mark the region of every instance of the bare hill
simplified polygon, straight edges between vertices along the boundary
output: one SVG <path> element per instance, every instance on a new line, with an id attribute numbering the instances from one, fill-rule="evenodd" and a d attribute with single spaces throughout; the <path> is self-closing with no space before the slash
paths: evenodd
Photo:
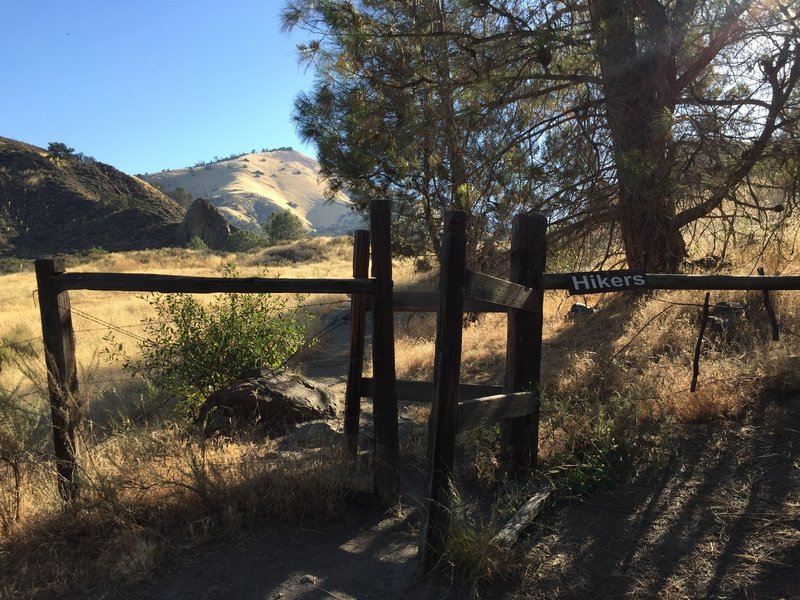
<path id="1" fill-rule="evenodd" d="M 185 212 L 181 206 L 146 182 L 129 176 L 110 166 L 79 155 L 56 157 L 41 148 L 6 138 L 0 137 L 0 254 L 30 257 L 63 252 L 74 252 L 96 247 L 114 251 L 174 246 L 176 230 Z"/>
<path id="2" fill-rule="evenodd" d="M 351 211 L 349 199 L 342 193 L 332 201 L 326 199 L 324 184 L 319 175 L 319 165 L 315 160 L 291 149 L 276 150 L 245 154 L 220 161 L 187 168 L 143 175 L 143 179 L 168 193 L 181 187 L 196 197 L 208 198 L 233 225 L 243 229 L 257 229 L 271 213 L 280 210 L 289 210 L 302 219 L 310 229 L 319 234 L 335 234 L 348 232 L 362 225 L 360 219 Z"/>

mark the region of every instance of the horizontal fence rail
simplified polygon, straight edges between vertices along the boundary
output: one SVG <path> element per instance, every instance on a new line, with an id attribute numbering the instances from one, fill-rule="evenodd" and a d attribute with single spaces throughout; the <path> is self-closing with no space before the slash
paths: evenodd
<path id="1" fill-rule="evenodd" d="M 644 289 L 681 290 L 696 290 L 700 291 L 713 290 L 796 290 L 800 289 L 800 276 L 747 276 L 725 275 L 690 275 L 668 274 L 646 274 L 647 284 Z M 542 290 L 569 289 L 569 282 L 570 274 L 562 273 L 542 273 Z"/>
<path id="2" fill-rule="evenodd" d="M 483 426 L 491 425 L 497 423 L 502 419 L 527 416 L 533 414 L 534 410 L 533 404 L 534 400 L 533 393 L 524 391 L 481 397 L 459 402 L 458 409 L 457 428 L 459 432 Z"/>
<path id="3" fill-rule="evenodd" d="M 704 291 L 709 290 L 731 290 L 786 291 L 800 289 L 800 276 L 758 276 L 647 274 L 647 289 Z M 505 313 L 510 308 L 530 310 L 533 289 L 480 273 L 466 271 L 464 308 L 465 312 L 485 313 Z M 437 291 L 421 292 L 396 291 L 393 296 L 395 312 L 437 312 L 439 303 L 439 296 Z M 542 290 L 569 290 L 569 273 L 542 273 Z"/>
<path id="4" fill-rule="evenodd" d="M 465 298 L 487 302 L 503 310 L 514 308 L 524 310 L 532 310 L 536 307 L 534 301 L 535 295 L 534 290 L 525 286 L 467 269 L 464 290 Z"/>
<path id="5" fill-rule="evenodd" d="M 395 312 L 437 312 L 439 308 L 439 295 L 437 291 L 423 292 L 410 292 L 396 291 L 393 295 L 393 308 Z M 468 312 L 483 313 L 506 312 L 507 308 L 488 301 L 464 298 L 464 310 Z"/>
<path id="6" fill-rule="evenodd" d="M 180 293 L 337 293 L 348 294 L 375 294 L 375 279 L 306 279 L 246 277 L 242 278 L 181 276 L 175 275 L 110 273 L 73 273 L 61 273 L 53 277 L 55 285 L 59 291 L 74 290 Z"/>
<path id="7" fill-rule="evenodd" d="M 396 380 L 397 398 L 404 401 L 432 402 L 435 388 L 432 381 L 402 380 Z M 460 384 L 458 390 L 458 401 L 464 401 L 501 394 L 503 390 L 502 386 L 479 384 Z M 373 397 L 374 389 L 374 383 L 372 378 L 364 377 L 361 384 L 360 397 Z"/>

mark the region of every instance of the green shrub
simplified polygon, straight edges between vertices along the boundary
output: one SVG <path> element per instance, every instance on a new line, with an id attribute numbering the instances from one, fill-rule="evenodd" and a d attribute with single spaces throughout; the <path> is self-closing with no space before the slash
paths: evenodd
<path id="1" fill-rule="evenodd" d="M 52 142 L 48 144 L 48 157 L 56 159 L 69 159 L 75 157 L 75 149 L 68 146 L 61 142 Z"/>
<path id="2" fill-rule="evenodd" d="M 233 232 L 228 238 L 226 242 L 226 250 L 230 252 L 247 252 L 267 247 L 269 246 L 269 239 L 264 235 L 258 232 L 238 230 Z"/>
<path id="3" fill-rule="evenodd" d="M 11 257 L 0 257 L 0 274 L 14 273 L 24 271 L 31 270 L 33 265 L 32 261 L 26 259 Z"/>
<path id="4" fill-rule="evenodd" d="M 121 195 L 116 195 L 112 194 L 101 198 L 100 202 L 117 212 L 126 210 L 131 208 L 131 200 L 129 197 Z"/>
<path id="5" fill-rule="evenodd" d="M 100 258 L 108 255 L 109 251 L 104 248 L 100 246 L 93 246 L 89 248 L 84 250 L 79 254 L 83 257 L 90 259 Z"/>
<path id="6" fill-rule="evenodd" d="M 147 297 L 156 315 L 145 322 L 145 340 L 139 343 L 141 357 L 134 359 L 126 356 L 121 346 L 115 343 L 109 353 L 122 356 L 124 369 L 130 373 L 141 376 L 172 395 L 190 411 L 194 410 L 207 394 L 238 378 L 243 372 L 279 366 L 302 346 L 305 340 L 304 327 L 298 319 L 299 308 L 288 308 L 285 300 L 262 294 L 223 293 L 206 306 L 187 294 L 154 294 Z M 236 270 L 227 266 L 225 276 L 236 276 Z"/>
<path id="7" fill-rule="evenodd" d="M 207 245 L 203 239 L 198 236 L 192 236 L 187 245 L 187 248 L 193 250 L 207 250 L 209 249 Z"/>
<path id="8" fill-rule="evenodd" d="M 263 225 L 264 231 L 273 245 L 281 242 L 297 240 L 306 237 L 307 233 L 303 221 L 296 215 L 290 211 L 286 210 L 271 213 Z"/>

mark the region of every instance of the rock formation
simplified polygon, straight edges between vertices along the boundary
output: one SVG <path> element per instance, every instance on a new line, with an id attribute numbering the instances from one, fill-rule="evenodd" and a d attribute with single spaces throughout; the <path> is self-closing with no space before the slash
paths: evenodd
<path id="1" fill-rule="evenodd" d="M 219 250 L 225 249 L 228 238 L 235 229 L 207 199 L 197 198 L 186 213 L 183 221 L 178 228 L 177 241 L 179 245 L 186 246 L 195 237 L 203 241 L 210 249 Z"/>

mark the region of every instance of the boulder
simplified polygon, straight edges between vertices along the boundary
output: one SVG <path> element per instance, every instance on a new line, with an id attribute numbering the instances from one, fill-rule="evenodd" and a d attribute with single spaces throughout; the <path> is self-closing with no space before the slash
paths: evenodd
<path id="1" fill-rule="evenodd" d="M 336 396 L 326 386 L 297 374 L 283 371 L 265 373 L 238 380 L 211 394 L 200 408 L 198 419 L 201 423 L 215 425 L 222 420 L 239 419 L 265 423 L 272 429 L 283 432 L 288 426 L 298 423 L 335 417 L 340 409 Z"/>
<path id="2" fill-rule="evenodd" d="M 182 223 L 178 226 L 177 241 L 179 245 L 185 246 L 195 237 L 201 239 L 210 249 L 219 250 L 225 249 L 229 236 L 237 229 L 228 223 L 221 213 L 207 199 L 197 198 L 187 212 Z"/>
<path id="3" fill-rule="evenodd" d="M 576 319 L 581 318 L 588 315 L 594 314 L 597 310 L 595 308 L 581 302 L 577 302 L 572 305 L 568 314 L 568 318 L 572 319 Z"/>

